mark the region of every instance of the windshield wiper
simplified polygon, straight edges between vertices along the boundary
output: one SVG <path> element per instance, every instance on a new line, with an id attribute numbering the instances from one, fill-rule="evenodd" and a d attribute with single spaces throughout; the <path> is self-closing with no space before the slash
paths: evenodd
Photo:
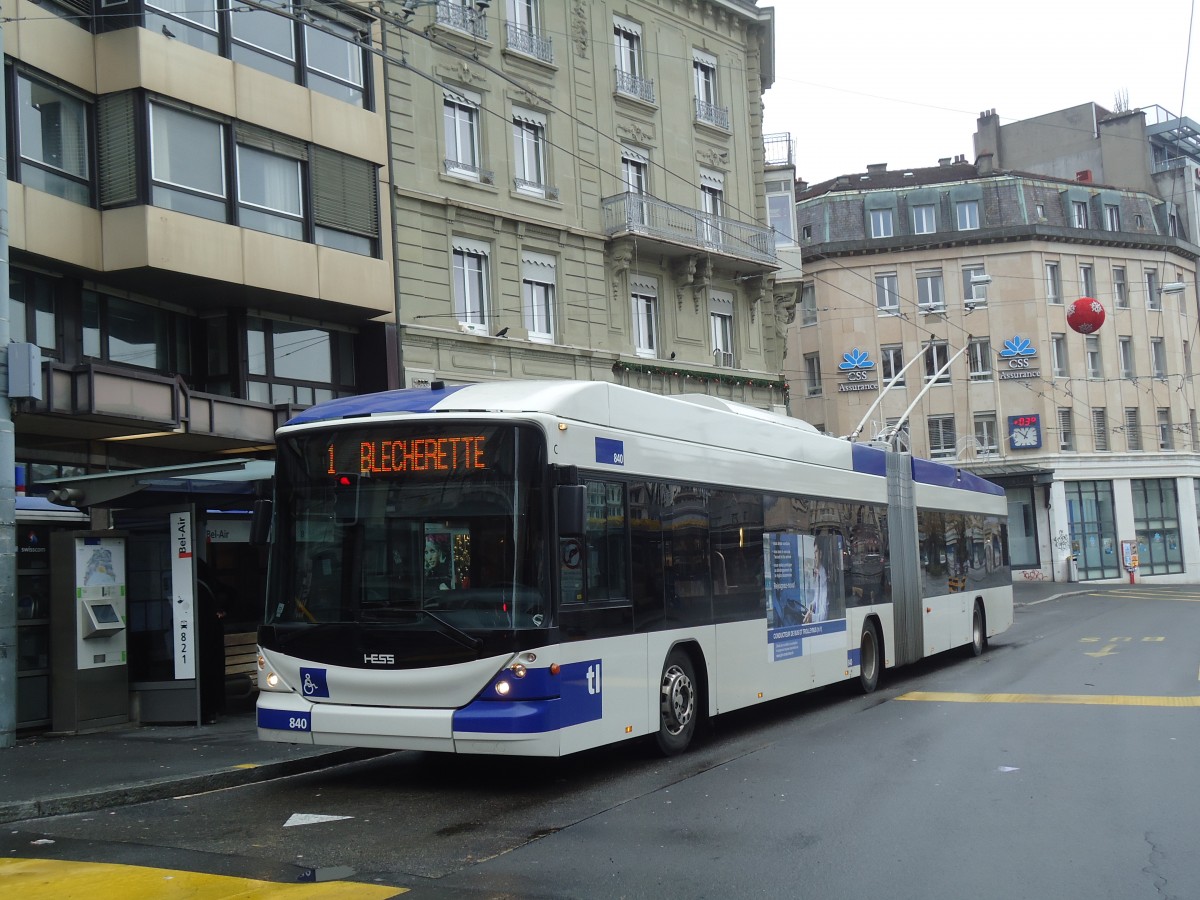
<path id="1" fill-rule="evenodd" d="M 483 640 L 472 637 L 441 617 L 425 609 L 413 610 L 422 613 L 441 625 L 445 629 L 443 633 L 470 649 L 478 651 L 483 646 Z"/>

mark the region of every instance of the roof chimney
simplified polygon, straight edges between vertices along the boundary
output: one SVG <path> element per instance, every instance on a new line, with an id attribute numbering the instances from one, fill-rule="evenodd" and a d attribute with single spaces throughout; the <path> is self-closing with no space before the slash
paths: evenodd
<path id="1" fill-rule="evenodd" d="M 867 164 L 867 174 L 881 174 L 887 171 L 887 163 L 884 163 Z"/>
<path id="2" fill-rule="evenodd" d="M 938 162 L 939 166 L 944 167 L 948 167 L 951 163 L 951 157 L 942 157 L 944 158 L 939 158 Z"/>

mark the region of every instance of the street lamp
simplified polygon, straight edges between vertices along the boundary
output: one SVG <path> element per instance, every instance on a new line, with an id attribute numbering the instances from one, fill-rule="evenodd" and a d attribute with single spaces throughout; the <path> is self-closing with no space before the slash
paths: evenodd
<path id="1" fill-rule="evenodd" d="M 1185 282 L 1170 282 L 1162 285 L 1161 289 L 1161 293 L 1166 294 L 1172 294 L 1181 293 L 1185 290 L 1187 286 Z"/>

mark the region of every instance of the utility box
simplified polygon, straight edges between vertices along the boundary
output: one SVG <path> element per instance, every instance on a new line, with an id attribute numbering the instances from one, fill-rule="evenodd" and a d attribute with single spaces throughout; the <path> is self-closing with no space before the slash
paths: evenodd
<path id="1" fill-rule="evenodd" d="M 52 729 L 57 732 L 76 732 L 129 722 L 129 686 L 127 656 L 127 632 L 125 535 L 111 531 L 85 532 L 59 532 L 51 535 L 51 603 Z"/>
<path id="2" fill-rule="evenodd" d="M 10 344 L 8 348 L 9 398 L 16 400 L 41 400 L 43 395 L 42 372 L 42 358 L 40 349 L 36 344 L 20 342 Z"/>

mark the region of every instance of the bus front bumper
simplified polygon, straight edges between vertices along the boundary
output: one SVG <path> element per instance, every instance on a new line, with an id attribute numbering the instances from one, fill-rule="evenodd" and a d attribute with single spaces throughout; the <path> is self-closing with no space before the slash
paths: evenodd
<path id="1" fill-rule="evenodd" d="M 559 756 L 561 751 L 558 732 L 499 731 L 487 732 L 478 730 L 454 732 L 455 709 L 392 708 L 352 706 L 326 702 L 314 703 L 292 693 L 260 693 L 257 708 L 257 732 L 260 740 L 292 743 L 404 750 L 532 756 Z"/>

